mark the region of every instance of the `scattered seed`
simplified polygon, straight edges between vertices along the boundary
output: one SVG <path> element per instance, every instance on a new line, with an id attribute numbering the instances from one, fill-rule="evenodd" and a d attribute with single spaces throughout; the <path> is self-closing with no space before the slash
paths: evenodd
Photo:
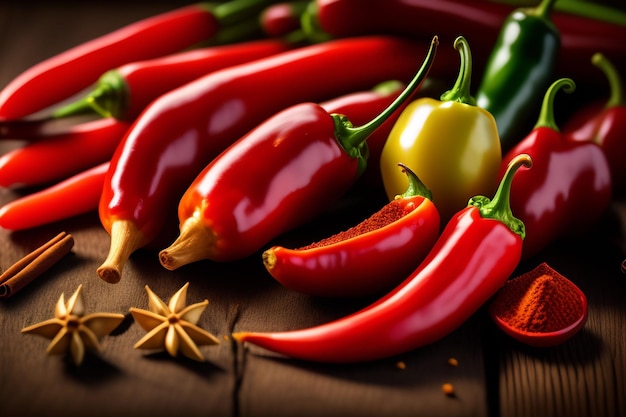
<path id="1" fill-rule="evenodd" d="M 444 383 L 442 386 L 442 390 L 446 396 L 453 396 L 454 394 L 454 388 L 452 384 L 448 383 Z"/>

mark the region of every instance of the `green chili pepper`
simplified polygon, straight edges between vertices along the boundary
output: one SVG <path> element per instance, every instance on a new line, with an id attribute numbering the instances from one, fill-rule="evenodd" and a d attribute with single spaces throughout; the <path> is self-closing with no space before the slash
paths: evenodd
<path id="1" fill-rule="evenodd" d="M 544 94 L 554 78 L 555 68 L 560 45 L 560 33 L 549 17 L 555 0 L 544 0 L 535 8 L 519 8 L 512 12 L 504 22 L 492 51 L 488 59 L 481 83 L 476 94 L 477 104 L 491 113 L 496 119 L 503 152 L 507 151 L 529 133 L 533 126 L 535 115 L 539 112 Z"/>

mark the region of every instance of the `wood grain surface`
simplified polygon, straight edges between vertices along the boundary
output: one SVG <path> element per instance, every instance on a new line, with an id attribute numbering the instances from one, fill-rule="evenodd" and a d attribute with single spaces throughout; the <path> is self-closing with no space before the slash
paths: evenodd
<path id="1" fill-rule="evenodd" d="M 95 212 L 23 232 L 0 231 L 0 271 L 62 231 L 73 234 L 75 244 L 72 253 L 19 293 L 0 302 L 0 408 L 2 415 L 107 416 L 361 416 L 479 416 L 526 417 L 545 416 L 626 417 L 626 279 L 619 267 L 624 255 L 624 205 L 618 200 L 593 231 L 556 243 L 539 256 L 521 264 L 515 274 L 524 273 L 544 261 L 576 283 L 588 295 L 589 319 L 583 330 L 566 344 L 548 349 L 530 348 L 512 340 L 498 330 L 483 309 L 450 335 L 428 346 L 394 357 L 369 363 L 342 365 L 326 365 L 293 360 L 232 341 L 232 331 L 297 329 L 337 319 L 370 303 L 373 299 L 324 299 L 299 294 L 283 288 L 266 273 L 258 253 L 242 261 L 221 264 L 203 261 L 170 272 L 161 267 L 154 250 L 140 250 L 132 256 L 120 284 L 108 284 L 97 278 L 96 271 L 108 252 L 109 237 L 100 224 Z M 141 18 L 176 7 L 184 2 L 40 2 L 0 4 L 0 87 L 33 64 L 74 45 Z M 221 340 L 219 345 L 200 348 L 207 360 L 202 363 L 157 352 L 134 350 L 133 346 L 145 333 L 129 315 L 129 307 L 147 308 L 146 284 L 165 301 L 189 281 L 188 304 L 208 299 L 209 303 L 198 324 Z M 121 326 L 102 340 L 102 350 L 87 355 L 81 367 L 74 366 L 69 358 L 46 355 L 47 338 L 21 334 L 21 328 L 53 317 L 55 304 L 62 292 L 68 298 L 82 283 L 86 312 L 113 312 L 127 315 Z M 382 200 L 367 201 L 357 192 L 314 222 L 277 239 L 282 244 L 309 242 L 356 221 L 377 209 Z M 34 190 L 0 189 L 0 205 Z M 18 140 L 0 141 L 0 154 L 24 143 Z M 454 395 L 445 395 L 442 384 L 452 383 Z M 457 367 L 447 363 L 451 357 L 459 361 Z"/>

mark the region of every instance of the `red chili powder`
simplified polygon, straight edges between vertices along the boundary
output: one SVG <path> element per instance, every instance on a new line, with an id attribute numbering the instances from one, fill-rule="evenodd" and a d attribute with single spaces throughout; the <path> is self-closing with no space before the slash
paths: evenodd
<path id="1" fill-rule="evenodd" d="M 513 327 L 526 332 L 550 332 L 562 329 L 574 323 L 583 313 L 583 303 L 575 285 L 570 281 L 555 271 L 544 263 L 532 271 L 506 282 L 499 292 L 493 302 L 492 308 L 495 315 Z"/>
<path id="2" fill-rule="evenodd" d="M 399 199 L 389 202 L 378 211 L 357 225 L 351 228 L 319 241 L 297 249 L 303 250 L 326 246 L 355 237 L 362 234 L 378 229 L 382 228 L 400 219 L 415 208 L 415 204 L 407 204 Z"/>

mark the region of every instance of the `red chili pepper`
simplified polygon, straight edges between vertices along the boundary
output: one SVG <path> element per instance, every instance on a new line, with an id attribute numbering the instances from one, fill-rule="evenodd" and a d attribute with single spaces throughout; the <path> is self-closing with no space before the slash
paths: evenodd
<path id="1" fill-rule="evenodd" d="M 299 30 L 301 23 L 300 17 L 309 4 L 309 0 L 301 0 L 303 1 L 282 2 L 271 5 L 262 11 L 259 18 L 261 27 L 265 35 L 272 37 L 281 37 L 289 35 Z"/>
<path id="2" fill-rule="evenodd" d="M 621 78 L 617 70 L 605 56 L 599 53 L 592 56 L 592 62 L 603 71 L 609 81 L 610 89 L 610 98 L 603 104 L 593 103 L 574 114 L 565 125 L 562 130 L 565 134 L 570 136 L 573 140 L 592 141 L 601 147 L 607 158 L 611 173 L 614 195 L 623 194 L 626 190 L 626 90 L 624 90 Z"/>
<path id="3" fill-rule="evenodd" d="M 109 163 L 105 162 L 44 189 L 17 199 L 8 203 L 0 208 L 0 227 L 11 230 L 23 230 L 66 219 L 93 211 L 97 208 Z"/>
<path id="4" fill-rule="evenodd" d="M 425 44 L 394 37 L 375 36 L 345 39 L 307 46 L 259 60 L 217 71 L 165 94 L 151 104 L 137 120 L 117 149 L 104 188 L 99 210 L 102 224 L 113 238 L 108 257 L 97 272 L 107 282 L 118 282 L 124 264 L 130 254 L 154 240 L 167 222 L 168 210 L 175 211 L 176 205 L 188 186 L 209 162 L 229 145 L 273 114 L 291 105 L 308 100 L 315 101 L 365 88 L 390 78 L 402 80 L 411 76 L 415 65 L 413 57 L 423 52 Z"/>
<path id="5" fill-rule="evenodd" d="M 71 126 L 63 131 L 57 131 L 5 154 L 0 159 L 0 186 L 6 187 L 13 186 L 29 186 L 45 184 L 60 180 L 103 162 L 109 161 L 118 145 L 129 128 L 131 123 L 124 122 L 111 118 L 90 121 Z"/>
<path id="6" fill-rule="evenodd" d="M 576 141 L 560 133 L 554 120 L 553 105 L 555 95 L 562 87 L 567 93 L 575 90 L 575 84 L 571 79 L 563 78 L 554 82 L 546 92 L 538 121 L 531 133 L 504 155 L 500 175 L 509 161 L 521 152 L 531 156 L 534 162 L 533 170 L 520 173 L 513 179 L 511 205 L 513 210 L 526 226 L 526 237 L 523 256 L 527 259 L 538 254 L 550 244 L 558 239 L 575 234 L 587 229 L 596 222 L 605 211 L 610 203 L 612 190 L 611 177 L 607 160 L 601 148 L 591 141 Z"/>
<path id="7" fill-rule="evenodd" d="M 352 228 L 302 248 L 290 249 L 280 246 L 274 246 L 263 252 L 262 256 L 265 267 L 272 277 L 284 286 L 296 291 L 318 296 L 367 296 L 389 290 L 401 282 L 426 256 L 439 236 L 440 226 L 440 216 L 431 199 L 431 193 L 408 167 L 401 165 L 410 182 L 407 191 L 388 203 L 373 215 Z"/>
<path id="8" fill-rule="evenodd" d="M 114 117 L 120 119 L 133 120 L 154 100 L 167 92 L 214 71 L 273 55 L 291 49 L 294 45 L 278 39 L 269 39 L 195 49 L 149 60 L 134 62 L 109 71 L 100 77 L 96 87 L 83 98 L 55 111 L 53 117 L 65 117 L 70 115 L 94 111 L 104 117 Z"/>
<path id="9" fill-rule="evenodd" d="M 127 63 L 161 56 L 179 51 L 215 36 L 223 26 L 233 20 L 240 19 L 259 12 L 269 2 L 262 0 L 234 0 L 215 6 L 205 2 L 184 7 L 141 20 L 79 45 L 39 63 L 20 74 L 0 92 L 0 120 L 15 120 L 29 115 L 53 105 L 90 86 L 106 71 Z"/>
<path id="10" fill-rule="evenodd" d="M 179 206 L 180 234 L 173 244 L 159 253 L 161 265 L 171 270 L 198 260 L 231 261 L 251 255 L 276 236 L 310 220 L 334 203 L 352 186 L 365 167 L 367 151 L 365 139 L 417 89 L 428 73 L 434 59 L 437 41 L 435 36 L 421 68 L 400 96 L 386 109 L 374 119 L 362 126 L 356 127 L 343 115 L 330 115 L 319 105 L 312 103 L 301 103 L 285 109 L 256 127 L 213 160 L 197 177 L 181 198 Z"/>
<path id="11" fill-rule="evenodd" d="M 437 341 L 452 332 L 467 320 L 500 289 L 519 264 L 524 236 L 524 224 L 514 217 L 509 206 L 509 192 L 514 173 L 522 165 L 530 166 L 531 160 L 527 155 L 519 155 L 511 164 L 493 199 L 477 196 L 470 200 L 468 207 L 460 211 L 452 218 L 423 262 L 397 287 L 379 300 L 359 311 L 331 322 L 306 329 L 280 332 L 240 332 L 232 334 L 239 342 L 248 342 L 290 357 L 319 362 L 357 362 L 375 360 L 406 352 Z"/>
<path id="12" fill-rule="evenodd" d="M 491 1 L 432 0 L 369 0 L 365 8 L 361 0 L 316 0 L 317 8 L 316 15 L 305 15 L 305 19 L 316 19 L 317 23 L 310 26 L 321 29 L 336 37 L 354 36 L 363 34 L 388 33 L 407 35 L 421 39 L 430 37 L 432 33 L 437 33 L 442 42 L 452 42 L 460 33 L 474 45 L 474 59 L 476 72 L 480 74 L 494 45 L 504 20 L 516 7 Z M 561 35 L 561 48 L 557 62 L 557 73 L 594 83 L 595 79 L 592 66 L 584 65 L 594 53 L 600 51 L 610 58 L 620 70 L 626 70 L 626 27 L 613 23 L 556 11 L 552 15 L 552 20 Z"/>

